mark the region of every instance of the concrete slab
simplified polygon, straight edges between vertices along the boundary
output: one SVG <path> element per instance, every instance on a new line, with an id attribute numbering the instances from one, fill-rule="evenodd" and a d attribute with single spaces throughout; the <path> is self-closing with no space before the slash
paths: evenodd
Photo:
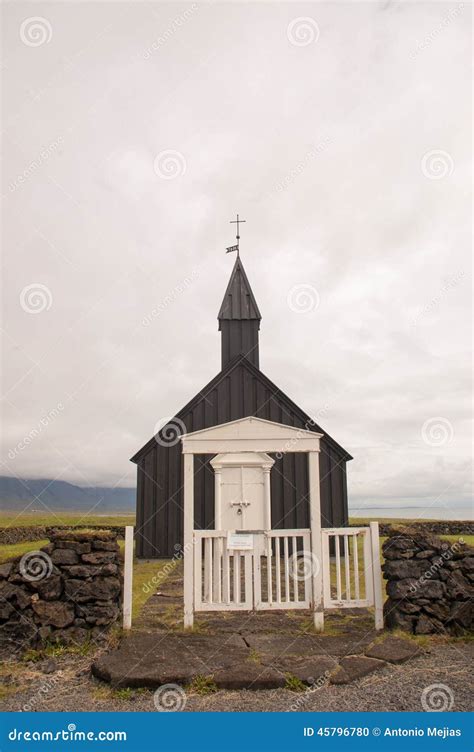
<path id="1" fill-rule="evenodd" d="M 222 670 L 245 662 L 249 654 L 249 650 L 238 635 L 223 636 L 191 634 L 179 635 L 171 633 L 165 634 L 136 633 L 124 639 L 118 649 L 99 658 L 92 666 L 93 675 L 118 687 L 157 687 L 167 683 L 188 684 L 196 676 L 211 676 Z"/>
<path id="2" fill-rule="evenodd" d="M 339 665 L 330 677 L 330 683 L 336 685 L 347 684 L 365 676 L 381 668 L 387 664 L 384 661 L 359 655 L 343 657 Z"/>
<path id="3" fill-rule="evenodd" d="M 311 656 L 315 655 L 330 656 L 343 656 L 349 654 L 365 652 L 374 638 L 374 633 L 342 636 L 299 634 L 286 635 L 272 633 L 268 634 L 257 633 L 253 634 L 249 633 L 245 630 L 241 633 L 249 647 L 264 655 L 279 656 Z"/>
<path id="4" fill-rule="evenodd" d="M 246 663 L 234 665 L 230 667 L 216 672 L 213 677 L 214 681 L 219 688 L 232 689 L 247 689 L 258 690 L 284 687 L 286 682 L 286 677 L 283 673 L 269 666 L 261 665 L 255 663 L 251 661 L 247 661 Z"/>
<path id="5" fill-rule="evenodd" d="M 316 683 L 322 683 L 329 678 L 331 674 L 338 665 L 337 658 L 329 656 L 307 656 L 303 657 L 297 657 L 277 658 L 271 665 L 285 675 L 289 675 L 294 676 L 304 683 L 311 686 Z"/>
<path id="6" fill-rule="evenodd" d="M 414 642 L 406 639 L 389 636 L 384 639 L 371 645 L 365 652 L 365 656 L 389 662 L 395 664 L 400 664 L 422 653 L 420 647 Z"/>

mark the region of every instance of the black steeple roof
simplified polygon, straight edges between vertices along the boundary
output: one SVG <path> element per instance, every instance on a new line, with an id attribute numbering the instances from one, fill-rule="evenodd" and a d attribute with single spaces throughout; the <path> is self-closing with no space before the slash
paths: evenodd
<path id="1" fill-rule="evenodd" d="M 220 330 L 222 320 L 234 320 L 238 321 L 249 320 L 261 320 L 261 315 L 241 260 L 238 255 L 218 314 L 219 326 Z"/>

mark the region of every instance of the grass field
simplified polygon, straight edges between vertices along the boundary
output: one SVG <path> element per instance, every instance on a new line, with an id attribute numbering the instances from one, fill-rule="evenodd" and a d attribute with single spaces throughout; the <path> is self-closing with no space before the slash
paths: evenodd
<path id="1" fill-rule="evenodd" d="M 433 519 L 427 520 L 424 519 L 396 518 L 368 517 L 370 518 L 355 517 L 349 516 L 349 523 L 352 525 L 368 526 L 371 521 L 377 521 L 380 523 L 396 525 L 406 525 L 408 526 L 414 523 L 427 522 L 448 522 L 445 520 L 437 520 Z"/>
<path id="2" fill-rule="evenodd" d="M 80 525 L 85 527 L 106 525 L 121 526 L 135 524 L 135 514 L 92 515 L 58 511 L 53 513 L 2 511 L 0 515 L 0 527 L 12 526 L 17 527 L 67 525 L 75 526 Z M 396 519 L 392 518 L 372 518 L 350 517 L 349 521 L 351 525 L 367 526 L 371 520 L 394 525 L 409 525 L 414 522 L 422 522 L 426 520 L 416 520 L 405 518 Z M 429 522 L 436 522 L 440 520 L 429 520 Z"/>
<path id="3" fill-rule="evenodd" d="M 36 541 L 31 541 L 14 544 L 10 544 L 0 545 L 0 563 L 3 563 L 15 557 L 20 556 L 30 551 L 39 549 L 47 544 L 48 540 L 38 540 Z"/>
<path id="4" fill-rule="evenodd" d="M 113 515 L 82 515 L 77 513 L 61 512 L 60 511 L 48 514 L 43 513 L 21 512 L 23 513 L 5 511 L 0 514 L 0 527 L 19 527 L 42 526 L 67 525 L 75 526 L 80 525 L 84 527 L 99 526 L 122 526 L 135 524 L 135 514 Z"/>

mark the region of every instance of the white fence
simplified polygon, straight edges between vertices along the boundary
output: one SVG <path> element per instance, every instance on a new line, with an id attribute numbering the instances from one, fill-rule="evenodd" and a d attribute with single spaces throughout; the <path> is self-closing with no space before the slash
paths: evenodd
<path id="1" fill-rule="evenodd" d="M 194 611 L 292 609 L 313 609 L 312 582 L 316 567 L 322 573 L 324 609 L 375 607 L 376 628 L 383 627 L 382 606 L 382 584 L 379 554 L 378 523 L 371 523 L 369 527 L 322 529 L 322 560 L 318 561 L 311 551 L 310 529 L 274 530 L 254 534 L 254 551 L 228 550 L 227 531 L 194 530 Z"/>
<path id="2" fill-rule="evenodd" d="M 228 547 L 228 531 L 194 530 L 194 581 L 193 585 L 194 611 L 315 609 L 312 584 L 315 577 L 322 577 L 323 609 L 375 607 L 375 629 L 383 628 L 383 604 L 378 523 L 370 523 L 370 527 L 321 529 L 322 553 L 320 562 L 311 550 L 311 533 L 310 529 L 275 530 L 253 533 L 254 543 L 252 550 L 237 550 Z M 133 527 L 127 527 L 125 537 L 123 619 L 124 629 L 130 629 L 132 610 Z"/>

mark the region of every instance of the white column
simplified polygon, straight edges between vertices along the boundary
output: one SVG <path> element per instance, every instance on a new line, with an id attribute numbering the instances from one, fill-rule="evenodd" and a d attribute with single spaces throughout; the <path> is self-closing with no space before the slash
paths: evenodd
<path id="1" fill-rule="evenodd" d="M 383 613 L 382 573 L 381 572 L 379 533 L 379 522 L 370 522 L 371 556 L 374 596 L 375 618 L 375 630 L 383 629 L 384 624 Z"/>
<path id="2" fill-rule="evenodd" d="M 311 531 L 312 571 L 313 607 L 315 630 L 322 632 L 324 627 L 323 591 L 322 587 L 323 579 L 323 570 L 322 547 L 320 489 L 319 462 L 319 452 L 311 451 L 308 455 L 309 484 L 310 524 Z"/>
<path id="3" fill-rule="evenodd" d="M 222 506 L 221 493 L 221 485 L 222 473 L 221 469 L 214 469 L 215 479 L 215 520 L 215 530 L 221 530 L 222 511 L 221 506 Z"/>
<path id="4" fill-rule="evenodd" d="M 194 527 L 194 454 L 183 454 L 184 460 L 184 627 L 189 628 L 193 626 L 193 621 L 194 603 L 193 599 L 194 593 L 194 553 L 193 549 Z"/>
<path id="5" fill-rule="evenodd" d="M 133 551 L 134 543 L 133 526 L 126 526 L 125 531 L 124 571 L 123 610 L 123 628 L 127 630 L 131 629 L 132 617 L 132 599 L 133 577 Z"/>
<path id="6" fill-rule="evenodd" d="M 271 517 L 271 495 L 270 474 L 271 468 L 264 468 L 264 492 L 265 514 L 265 524 L 266 530 L 271 530 L 272 526 Z"/>

